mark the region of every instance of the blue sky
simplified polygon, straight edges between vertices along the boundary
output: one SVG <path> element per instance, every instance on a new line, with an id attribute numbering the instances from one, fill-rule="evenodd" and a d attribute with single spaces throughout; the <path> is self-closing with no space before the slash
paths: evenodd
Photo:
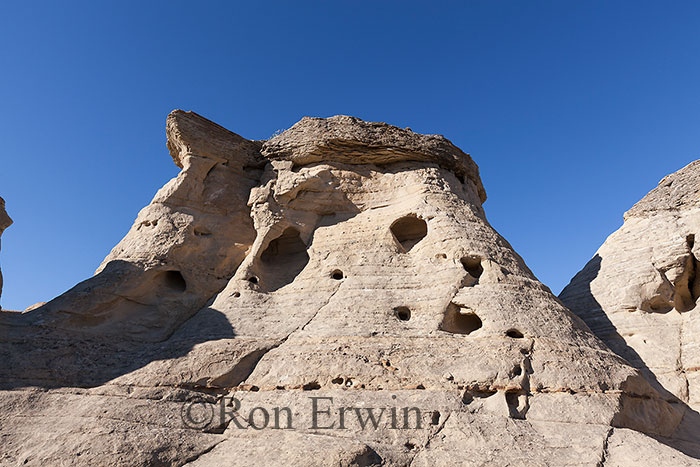
<path id="1" fill-rule="evenodd" d="M 4 2 L 0 10 L 0 192 L 15 223 L 3 235 L 0 262 L 5 279 L 2 307 L 16 310 L 56 296 L 89 276 L 130 227 L 138 212 L 177 170 L 165 149 L 165 116 L 175 107 L 195 111 L 248 138 L 261 140 L 307 116 L 350 115 L 447 136 L 478 162 L 489 199 L 484 206 L 490 222 L 524 258 L 538 278 L 558 292 L 622 222 L 622 214 L 667 174 L 700 157 L 700 2 L 627 1 L 536 1 L 384 2 L 142 2 Z"/>

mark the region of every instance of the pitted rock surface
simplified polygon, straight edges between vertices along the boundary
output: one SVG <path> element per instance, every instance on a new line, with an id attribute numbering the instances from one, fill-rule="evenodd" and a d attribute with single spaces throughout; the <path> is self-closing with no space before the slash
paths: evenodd
<path id="1" fill-rule="evenodd" d="M 40 308 L 21 314 L 0 313 L 0 389 L 2 462 L 10 464 L 147 465 L 603 465 L 637 465 L 638 459 L 661 465 L 698 465 L 692 445 L 674 439 L 685 410 L 649 384 L 642 374 L 609 349 L 536 278 L 509 244 L 487 223 L 482 203 L 486 198 L 475 162 L 446 139 L 344 116 L 303 120 L 267 142 L 249 141 L 191 112 L 174 111 L 167 119 L 168 149 L 182 172 L 161 189 L 93 276 Z M 293 419 L 293 429 L 260 428 L 265 417 L 231 419 L 195 427 L 182 421 L 184 403 L 202 401 L 199 407 L 219 414 L 220 402 L 234 400 L 236 413 L 245 415 L 254 407 L 289 409 L 282 414 Z M 330 414 L 315 424 L 312 409 L 314 401 Z M 365 417 L 374 408 L 374 422 Z"/>

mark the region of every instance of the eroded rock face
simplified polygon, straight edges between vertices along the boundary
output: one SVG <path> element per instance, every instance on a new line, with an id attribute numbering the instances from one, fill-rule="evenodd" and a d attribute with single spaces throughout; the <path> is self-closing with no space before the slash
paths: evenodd
<path id="1" fill-rule="evenodd" d="M 10 226 L 13 222 L 7 213 L 5 209 L 5 203 L 4 199 L 0 197 L 0 238 L 6 228 Z M 2 292 L 3 280 L 1 270 L 0 273 L 0 297 Z M 0 305 L 0 310 L 2 309 Z"/>
<path id="2" fill-rule="evenodd" d="M 700 161 L 695 161 L 679 171 L 664 178 L 658 186 L 626 213 L 624 225 L 609 237 L 586 267 L 576 275 L 560 295 L 563 302 L 587 323 L 591 330 L 616 352 L 641 371 L 657 390 L 685 412 L 683 422 L 672 436 L 693 443 L 700 443 L 700 340 L 700 308 L 696 306 L 700 293 L 700 245 L 696 244 L 696 234 L 700 242 Z"/>
<path id="3" fill-rule="evenodd" d="M 249 142 L 192 113 L 176 111 L 168 119 L 169 150 L 183 170 L 140 214 L 132 230 L 103 263 L 97 275 L 40 308 L 20 315 L 0 314 L 0 349 L 7 358 L 0 362 L 0 406 L 8 416 L 0 431 L 6 446 L 3 461 L 33 465 L 58 462 L 109 465 L 191 464 L 196 465 L 436 465 L 471 464 L 592 465 L 614 457 L 619 465 L 631 465 L 629 445 L 643 446 L 633 453 L 661 465 L 670 458 L 678 465 L 695 464 L 691 450 L 676 451 L 668 437 L 677 430 L 684 412 L 653 389 L 639 373 L 608 349 L 533 276 L 522 260 L 486 220 L 482 205 L 485 195 L 475 163 L 446 139 L 343 116 L 304 120 L 266 143 Z M 213 415 L 201 425 L 182 423 L 183 403 L 202 400 L 194 409 Z"/>
<path id="4" fill-rule="evenodd" d="M 243 260 L 257 235 L 246 203 L 251 189 L 258 184 L 265 163 L 260 153 L 260 143 L 247 140 L 191 112 L 174 111 L 167 118 L 168 148 L 181 173 L 159 190 L 151 203 L 141 211 L 128 234 L 112 251 L 100 266 L 96 275 L 41 307 L 33 313 L 35 319 L 50 327 L 111 338 L 151 341 L 162 341 L 221 290 Z"/>

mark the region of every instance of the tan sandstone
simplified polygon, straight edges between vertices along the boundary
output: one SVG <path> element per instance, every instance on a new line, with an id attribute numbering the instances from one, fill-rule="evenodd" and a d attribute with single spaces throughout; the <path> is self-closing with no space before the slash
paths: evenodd
<path id="1" fill-rule="evenodd" d="M 685 413 L 606 346 L 535 277 L 511 247 L 487 222 L 482 204 L 486 197 L 475 162 L 445 138 L 344 116 L 305 119 L 267 142 L 249 141 L 191 112 L 173 111 L 167 120 L 168 148 L 181 173 L 161 189 L 93 276 L 40 308 L 21 314 L 0 313 L 0 390 L 2 462 L 10 464 L 133 465 L 638 465 L 640 458 L 657 465 L 698 465 L 695 451 L 673 439 Z M 186 402 L 203 401 L 196 409 L 218 414 L 220 401 L 235 397 L 241 412 L 257 407 L 289 407 L 294 429 L 255 429 L 261 418 L 237 422 L 217 419 L 197 429 L 182 422 L 181 413 Z M 313 428 L 312 397 L 330 406 L 335 429 Z M 391 409 L 417 408 L 421 418 L 398 430 L 390 417 Z M 376 428 L 363 428 L 355 415 L 371 408 L 385 408 Z M 352 407 L 342 430 L 338 418 L 340 408 Z"/>
<path id="2" fill-rule="evenodd" d="M 560 297 L 568 307 L 583 319 L 597 336 L 644 374 L 651 384 L 671 402 L 684 411 L 683 422 L 672 436 L 696 446 L 700 443 L 700 336 L 700 309 L 696 306 L 700 293 L 700 245 L 696 244 L 695 236 L 700 233 L 700 161 L 695 161 L 679 171 L 664 178 L 660 184 L 626 213 L 624 225 L 607 239 L 593 258 L 562 292 Z"/>

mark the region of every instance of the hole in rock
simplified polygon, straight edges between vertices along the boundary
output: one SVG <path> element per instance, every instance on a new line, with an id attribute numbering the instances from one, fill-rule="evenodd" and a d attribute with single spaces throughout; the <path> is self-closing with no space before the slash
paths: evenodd
<path id="1" fill-rule="evenodd" d="M 413 450 L 415 447 L 415 445 L 413 443 L 407 442 L 403 445 L 409 450 Z"/>
<path id="2" fill-rule="evenodd" d="M 374 467 L 387 465 L 383 458 L 374 450 L 365 444 L 361 451 L 349 459 L 349 462 L 340 464 L 341 465 L 346 465 L 360 467 Z"/>
<path id="3" fill-rule="evenodd" d="M 239 293 L 241 292 L 235 292 L 231 295 L 235 298 L 239 298 L 241 294 Z"/>
<path id="4" fill-rule="evenodd" d="M 520 376 L 522 373 L 522 369 L 520 365 L 516 365 L 513 369 L 512 371 L 513 375 L 518 376 Z"/>
<path id="5" fill-rule="evenodd" d="M 331 273 L 331 277 L 335 280 L 342 280 L 344 277 L 344 275 L 342 271 L 340 270 L 335 270 Z"/>
<path id="6" fill-rule="evenodd" d="M 483 272 L 483 268 L 481 264 L 481 257 L 473 255 L 472 256 L 468 256 L 461 259 L 461 262 L 466 272 L 475 279 L 479 279 Z M 474 283 L 475 285 L 478 281 Z"/>
<path id="7" fill-rule="evenodd" d="M 506 336 L 512 338 L 522 338 L 524 337 L 523 333 L 516 329 L 508 329 L 510 330 L 506 331 Z"/>
<path id="8" fill-rule="evenodd" d="M 304 390 L 317 390 L 321 388 L 320 384 L 319 383 L 314 381 L 315 382 L 310 382 L 303 385 L 302 388 Z"/>
<path id="9" fill-rule="evenodd" d="M 666 298 L 660 295 L 657 295 L 648 300 L 644 301 L 640 308 L 647 311 L 658 313 L 669 313 L 674 307 L 674 303 L 670 303 Z M 677 289 L 675 297 L 675 301 L 677 302 L 676 307 L 679 311 L 683 311 L 686 305 L 683 299 L 683 287 L 681 284 Z M 682 290 L 679 295 L 678 290 Z"/>
<path id="10" fill-rule="evenodd" d="M 441 325 L 441 329 L 448 332 L 458 334 L 469 334 L 482 327 L 482 321 L 470 308 L 460 307 L 451 302 L 446 311 Z"/>
<path id="11" fill-rule="evenodd" d="M 309 260 L 306 243 L 301 239 L 300 233 L 295 227 L 287 227 L 280 236 L 270 241 L 270 242 L 260 257 L 262 265 L 265 269 L 265 287 L 270 291 L 276 290 L 292 282 L 305 267 Z"/>
<path id="12" fill-rule="evenodd" d="M 392 233 L 405 252 L 409 251 L 427 235 L 427 223 L 422 219 L 418 218 L 414 213 L 396 220 L 391 226 L 390 229 Z"/>
<path id="13" fill-rule="evenodd" d="M 466 390 L 462 398 L 462 402 L 466 405 L 470 404 L 476 399 L 484 399 L 492 396 L 496 394 L 496 391 L 490 390 L 484 390 L 475 389 L 471 390 Z"/>
<path id="14" fill-rule="evenodd" d="M 338 378 L 334 378 L 331 382 L 334 384 L 342 384 L 344 380 L 343 379 L 342 377 L 336 377 Z"/>
<path id="15" fill-rule="evenodd" d="M 199 228 L 195 228 L 194 231 L 195 236 L 210 236 L 211 234 L 211 232 L 210 232 L 205 229 Z"/>
<path id="16" fill-rule="evenodd" d="M 252 276 L 247 279 L 251 284 L 258 284 L 258 278 L 256 276 Z"/>
<path id="17" fill-rule="evenodd" d="M 160 274 L 159 277 L 165 287 L 171 290 L 179 292 L 183 292 L 186 290 L 187 286 L 186 282 L 182 275 L 179 271 L 173 270 L 169 270 L 171 271 L 166 271 Z"/>
<path id="18" fill-rule="evenodd" d="M 411 311 L 408 307 L 402 306 L 401 306 L 394 309 L 395 314 L 398 319 L 402 321 L 406 321 L 410 320 L 411 316 Z"/>
<path id="19" fill-rule="evenodd" d="M 438 425 L 441 417 L 441 415 L 439 411 L 433 411 L 431 417 L 431 424 L 434 425 Z"/>
<path id="20" fill-rule="evenodd" d="M 698 271 L 700 263 L 693 253 L 695 239 L 695 235 L 691 234 L 686 237 L 686 244 L 689 253 L 686 262 L 683 273 L 675 282 L 674 306 L 678 311 L 683 312 L 688 311 L 695 308 L 697 299 L 700 295 L 700 275 Z"/>
<path id="21" fill-rule="evenodd" d="M 527 396 L 523 391 L 519 391 L 517 392 L 506 392 L 505 396 L 507 405 L 509 410 L 509 414 L 511 418 L 518 419 L 526 419 L 525 415 L 529 407 Z"/>

